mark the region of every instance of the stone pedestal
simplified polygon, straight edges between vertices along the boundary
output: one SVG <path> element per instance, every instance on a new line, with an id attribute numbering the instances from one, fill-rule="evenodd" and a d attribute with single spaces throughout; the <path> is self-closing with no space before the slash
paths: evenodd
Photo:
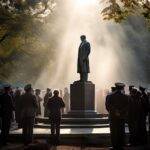
<path id="1" fill-rule="evenodd" d="M 70 111 L 67 115 L 71 117 L 80 118 L 88 118 L 99 117 L 100 115 L 95 112 L 95 85 L 91 82 L 90 81 L 86 82 L 75 81 L 74 83 L 70 85 Z"/>

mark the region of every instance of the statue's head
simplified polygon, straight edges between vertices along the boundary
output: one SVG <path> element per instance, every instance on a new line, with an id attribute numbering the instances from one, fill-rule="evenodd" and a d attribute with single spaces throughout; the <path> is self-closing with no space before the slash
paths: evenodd
<path id="1" fill-rule="evenodd" d="M 86 36 L 85 35 L 81 35 L 80 38 L 82 42 L 86 40 Z"/>

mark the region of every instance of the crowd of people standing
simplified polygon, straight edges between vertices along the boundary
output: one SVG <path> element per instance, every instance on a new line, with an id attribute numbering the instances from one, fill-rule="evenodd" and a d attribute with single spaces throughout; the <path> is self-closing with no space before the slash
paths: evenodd
<path id="1" fill-rule="evenodd" d="M 150 122 L 150 93 L 146 92 L 145 88 L 140 86 L 139 89 L 135 88 L 133 85 L 129 86 L 129 95 L 125 94 L 125 84 L 121 83 L 116 83 L 114 87 L 111 88 L 111 93 L 107 95 L 106 100 L 106 108 L 109 114 L 110 127 L 111 135 L 112 149 L 117 150 L 122 150 L 125 145 L 125 134 L 126 128 L 125 124 L 129 125 L 128 126 L 129 132 L 129 146 L 133 146 L 146 145 L 148 140 L 147 131 L 147 119 L 148 117 Z"/>
<path id="2" fill-rule="evenodd" d="M 51 89 L 47 88 L 46 92 L 43 98 L 41 96 L 41 89 L 35 89 L 34 91 L 31 84 L 27 84 L 24 88 L 24 91 L 17 88 L 13 91 L 10 85 L 5 85 L 3 89 L 0 92 L 0 109 L 1 127 L 0 144 L 3 145 L 7 144 L 7 141 L 12 120 L 14 120 L 17 122 L 18 128 L 22 128 L 23 141 L 25 145 L 27 145 L 32 142 L 34 124 L 37 120 L 34 118 L 42 114 L 41 107 L 41 102 L 43 102 L 44 110 L 44 117 L 49 117 L 50 122 L 51 126 L 51 134 L 55 140 L 59 139 L 60 132 L 61 114 L 69 111 L 69 100 L 68 102 L 70 96 L 67 88 L 64 89 L 64 94 L 62 94 L 62 91 L 54 90 L 53 93 Z M 147 122 L 149 119 L 149 132 L 150 130 L 150 92 L 146 92 L 145 88 L 140 86 L 137 90 L 133 85 L 129 86 L 129 94 L 125 94 L 125 84 L 121 83 L 116 83 L 114 87 L 111 88 L 111 92 L 106 96 L 106 101 L 105 105 L 109 115 L 110 127 L 112 147 L 115 150 L 122 150 L 125 145 L 125 136 L 127 126 L 129 131 L 129 142 L 131 146 L 146 145 L 148 140 L 147 129 Z"/>
<path id="3" fill-rule="evenodd" d="M 59 95 L 60 94 L 58 90 L 54 90 L 53 94 L 51 89 L 47 88 L 45 95 L 43 99 L 40 95 L 42 90 L 38 89 L 33 90 L 33 89 L 31 84 L 27 84 L 24 88 L 24 90 L 17 88 L 13 91 L 10 85 L 4 85 L 4 88 L 1 90 L 0 95 L 0 127 L 1 131 L 0 140 L 0 144 L 1 146 L 6 145 L 8 140 L 9 130 L 10 130 L 12 121 L 16 122 L 18 127 L 16 128 L 22 128 L 23 137 L 23 141 L 25 145 L 27 145 L 32 142 L 34 124 L 38 122 L 37 121 L 36 116 L 42 115 L 41 114 L 41 103 L 43 100 L 44 112 L 44 117 L 49 117 L 51 125 L 51 134 L 57 138 L 59 138 L 60 130 L 60 125 L 61 115 L 63 111 L 64 113 L 65 104 L 63 100 Z M 66 102 L 66 95 L 70 95 L 69 94 L 67 89 L 67 92 L 65 87 L 64 94 L 64 99 Z"/>

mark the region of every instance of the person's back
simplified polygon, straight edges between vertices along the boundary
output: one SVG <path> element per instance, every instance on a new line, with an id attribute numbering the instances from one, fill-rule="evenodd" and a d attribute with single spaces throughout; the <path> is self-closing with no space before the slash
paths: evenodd
<path id="1" fill-rule="evenodd" d="M 57 141 L 58 143 L 59 139 L 60 131 L 61 115 L 61 108 L 65 107 L 65 105 L 62 99 L 62 98 L 59 97 L 59 92 L 60 91 L 56 90 L 52 93 L 54 93 L 54 96 L 51 98 L 49 100 L 47 104 L 47 108 L 49 111 L 49 117 L 51 125 L 51 134 L 53 137 L 56 133 L 57 140 L 53 140 L 56 142 Z"/>
<path id="2" fill-rule="evenodd" d="M 33 136 L 33 132 L 34 122 L 36 111 L 38 107 L 37 103 L 36 98 L 32 93 L 33 89 L 32 90 L 32 86 L 31 84 L 27 84 L 24 88 L 25 92 L 26 93 L 21 96 L 21 105 L 20 103 L 21 111 L 21 119 L 23 131 L 24 144 L 26 145 L 32 142 Z"/>
<path id="3" fill-rule="evenodd" d="M 26 93 L 22 95 L 21 98 L 21 102 L 20 106 L 22 111 L 21 110 L 22 114 L 22 117 L 34 117 L 36 112 L 37 106 L 36 97 L 31 93 Z"/>
<path id="4" fill-rule="evenodd" d="M 116 88 L 115 87 L 111 87 L 111 92 L 106 95 L 106 99 L 105 104 L 106 109 L 109 113 L 110 109 L 110 104 L 111 104 L 109 100 L 109 96 L 116 92 Z"/>
<path id="5" fill-rule="evenodd" d="M 127 115 L 128 100 L 128 96 L 124 94 L 120 91 L 117 91 L 115 92 L 110 95 L 109 96 L 109 106 L 108 111 L 109 109 L 110 115 L 111 117 L 115 117 L 117 114 L 119 118 L 120 115 L 121 118 L 125 117 L 126 113 Z"/>
<path id="6" fill-rule="evenodd" d="M 117 83 L 115 84 L 116 88 L 116 91 L 107 96 L 106 103 L 106 107 L 109 113 L 110 125 L 111 139 L 112 145 L 115 150 L 122 150 L 125 143 L 125 121 L 128 109 L 128 96 L 123 93 L 124 91 L 124 86 L 126 86 L 122 83 Z"/>
<path id="7" fill-rule="evenodd" d="M 50 98 L 47 105 L 49 110 L 50 116 L 54 116 L 57 117 L 61 115 L 61 108 L 65 107 L 64 106 L 64 103 L 62 99 L 62 98 L 56 96 L 52 96 L 54 97 Z"/>

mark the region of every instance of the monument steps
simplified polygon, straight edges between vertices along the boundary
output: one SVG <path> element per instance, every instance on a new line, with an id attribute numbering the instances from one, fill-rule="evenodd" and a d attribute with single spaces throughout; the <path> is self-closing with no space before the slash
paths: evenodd
<path id="1" fill-rule="evenodd" d="M 109 127 L 109 124 L 61 124 L 61 126 L 59 126 L 63 129 L 68 128 L 100 128 Z M 35 128 L 43 128 L 50 129 L 50 124 L 38 123 L 39 124 L 35 124 Z"/>
<path id="2" fill-rule="evenodd" d="M 108 117 L 105 117 L 101 118 L 62 118 L 62 119 L 61 123 L 64 124 L 108 124 L 109 122 Z M 49 118 L 39 117 L 36 118 L 36 119 L 38 123 L 43 123 L 48 124 L 49 122 Z"/>

